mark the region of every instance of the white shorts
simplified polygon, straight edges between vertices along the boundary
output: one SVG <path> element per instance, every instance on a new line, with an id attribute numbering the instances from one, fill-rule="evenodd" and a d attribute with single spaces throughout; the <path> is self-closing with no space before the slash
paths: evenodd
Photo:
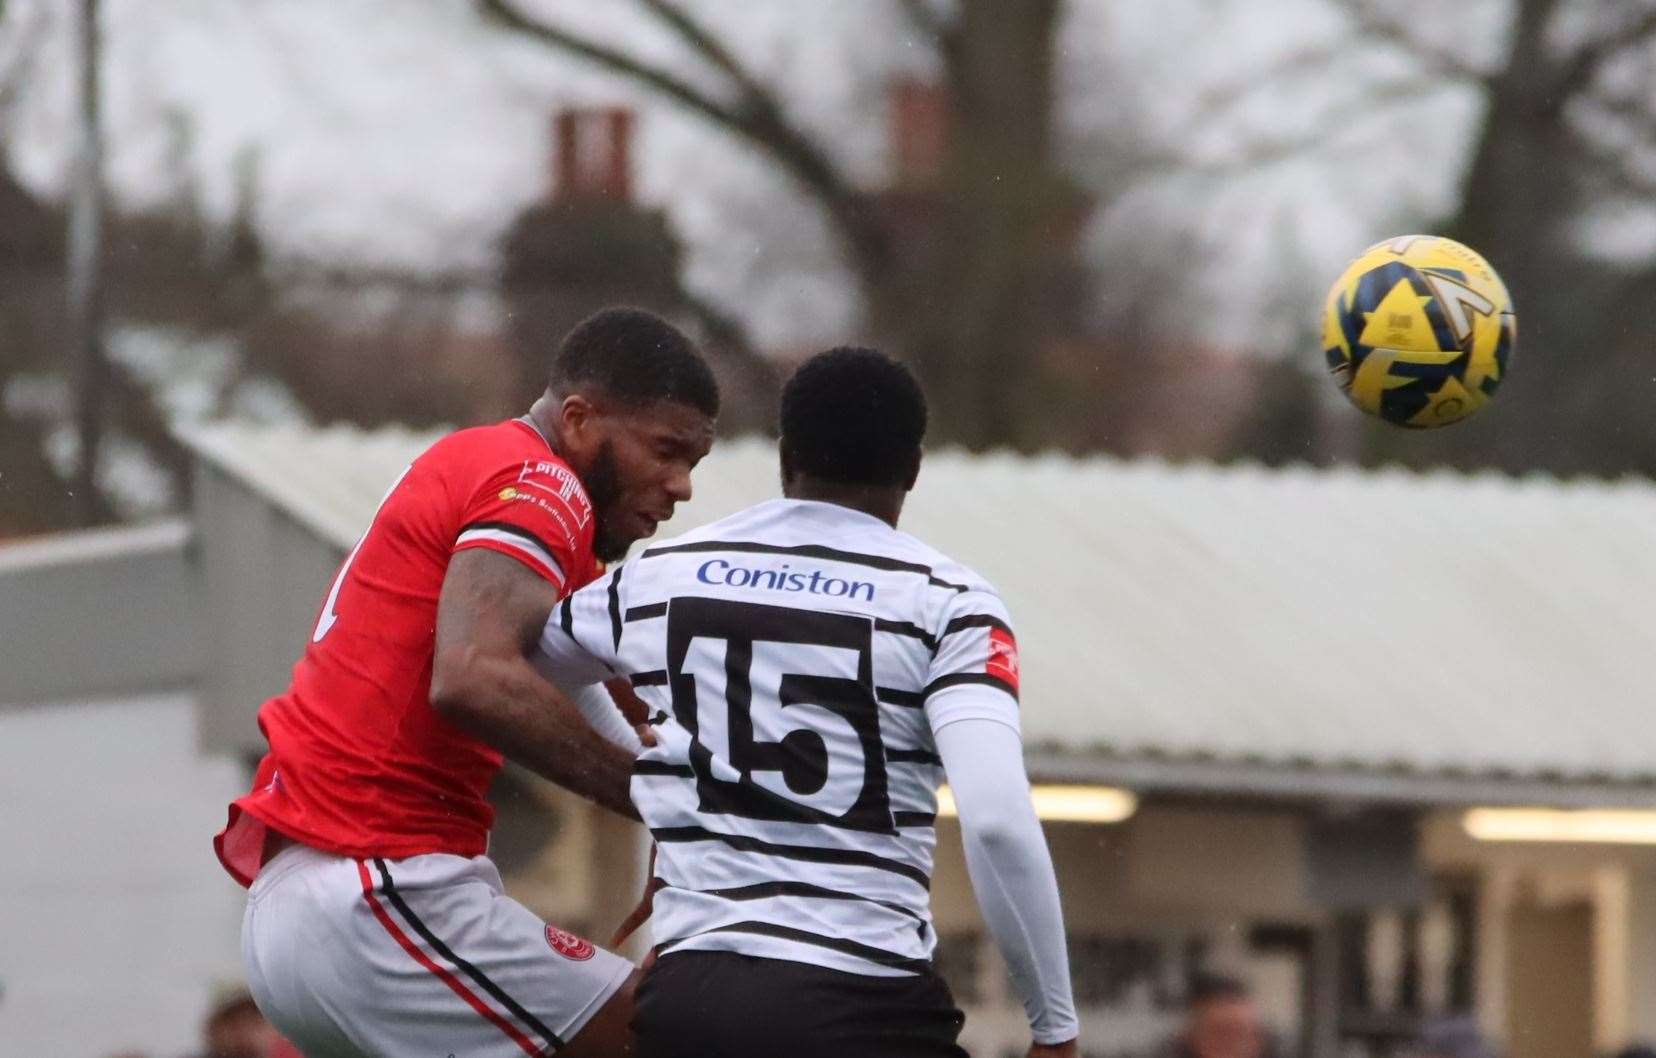
<path id="1" fill-rule="evenodd" d="M 250 990 L 265 1016 L 309 1058 L 451 1058 L 517 1058 L 546 1055 L 572 1038 L 624 983 L 635 967 L 629 962 L 545 922 L 503 893 L 498 871 L 487 858 L 434 854 L 393 861 L 348 859 L 296 845 L 279 853 L 262 869 L 251 888 L 244 917 L 242 943 Z"/>

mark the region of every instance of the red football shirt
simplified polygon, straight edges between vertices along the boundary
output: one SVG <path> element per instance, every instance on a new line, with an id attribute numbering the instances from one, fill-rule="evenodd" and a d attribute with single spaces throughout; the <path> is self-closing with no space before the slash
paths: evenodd
<path id="1" fill-rule="evenodd" d="M 214 840 L 222 864 L 244 886 L 258 873 L 267 826 L 316 848 L 346 856 L 396 858 L 438 851 L 467 856 L 482 854 L 494 816 L 485 794 L 503 760 L 498 751 L 441 719 L 429 704 L 439 592 L 452 554 L 473 547 L 510 555 L 567 593 L 596 577 L 591 504 L 580 482 L 534 427 L 520 419 L 451 434 L 419 456 L 394 485 L 333 583 L 288 691 L 262 705 L 258 722 L 271 748 L 256 772 L 252 791 L 231 805 L 228 825 Z"/>

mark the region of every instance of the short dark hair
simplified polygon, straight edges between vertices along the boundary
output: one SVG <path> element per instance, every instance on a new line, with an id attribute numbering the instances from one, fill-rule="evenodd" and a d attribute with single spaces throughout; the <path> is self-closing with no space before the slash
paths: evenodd
<path id="1" fill-rule="evenodd" d="M 1190 982 L 1187 999 L 1189 1006 L 1193 1007 L 1210 1002 L 1246 1000 L 1250 998 L 1249 988 L 1238 979 L 1220 974 L 1199 973 Z"/>
<path id="2" fill-rule="evenodd" d="M 781 402 L 780 427 L 783 458 L 788 469 L 828 481 L 848 484 L 889 486 L 909 483 L 927 426 L 926 400 L 914 375 L 904 365 L 871 348 L 839 347 L 815 355 L 800 367 L 785 386 Z"/>
<path id="3" fill-rule="evenodd" d="M 718 385 L 702 354 L 686 335 L 662 317 L 640 308 L 620 307 L 601 310 L 576 325 L 563 340 L 554 357 L 548 386 L 555 394 L 565 394 L 586 384 L 597 388 L 614 399 L 630 406 L 641 406 L 664 400 L 688 405 L 713 418 L 718 415 L 720 400 Z"/>

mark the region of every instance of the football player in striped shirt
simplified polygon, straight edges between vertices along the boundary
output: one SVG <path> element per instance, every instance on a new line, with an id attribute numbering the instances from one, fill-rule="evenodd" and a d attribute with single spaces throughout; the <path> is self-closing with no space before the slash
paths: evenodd
<path id="1" fill-rule="evenodd" d="M 1017 644 L 1007 611 L 992 586 L 974 572 L 896 528 L 906 495 L 918 479 L 926 414 L 923 395 L 907 369 L 873 350 L 844 348 L 822 353 L 802 366 L 785 389 L 781 416 L 784 495 L 653 547 L 560 603 L 545 626 L 539 663 L 551 679 L 571 686 L 624 676 L 657 715 L 657 741 L 635 763 L 631 796 L 656 840 L 655 961 L 639 988 L 635 1026 L 641 1058 L 908 1058 L 956 1056 L 963 1017 L 929 961 L 936 941 L 928 904 L 939 784 L 952 786 L 977 899 L 1025 1004 L 1036 1058 L 1074 1056 L 1077 1033 L 1059 898 L 1051 861 L 1029 795 L 1019 733 Z"/>

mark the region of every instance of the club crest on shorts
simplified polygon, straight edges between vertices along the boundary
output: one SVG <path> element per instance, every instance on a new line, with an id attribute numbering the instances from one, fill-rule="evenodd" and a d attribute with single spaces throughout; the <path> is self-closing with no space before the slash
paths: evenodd
<path id="1" fill-rule="evenodd" d="M 572 961 L 587 961 L 595 955 L 595 948 L 589 941 L 554 925 L 548 924 L 545 931 L 546 940 L 555 952 Z"/>

